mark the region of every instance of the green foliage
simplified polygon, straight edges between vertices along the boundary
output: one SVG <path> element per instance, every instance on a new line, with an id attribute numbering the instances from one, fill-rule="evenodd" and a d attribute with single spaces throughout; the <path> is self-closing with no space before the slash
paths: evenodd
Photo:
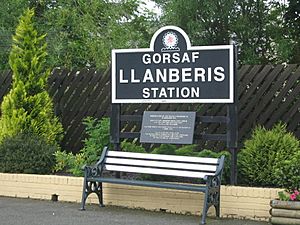
<path id="1" fill-rule="evenodd" d="M 167 144 L 161 144 L 159 147 L 155 148 L 154 149 L 151 153 L 155 154 L 159 154 L 174 155 L 176 154 L 175 151 L 177 147 L 175 146 L 177 145 Z"/>
<path id="2" fill-rule="evenodd" d="M 56 165 L 54 169 L 55 172 L 66 171 L 64 172 L 70 173 L 76 176 L 82 176 L 83 174 L 82 167 L 85 165 L 93 165 L 99 158 L 101 154 L 104 147 L 109 145 L 110 141 L 109 142 L 110 134 L 110 122 L 109 118 L 103 118 L 100 120 L 90 117 L 88 117 L 83 120 L 83 124 L 86 125 L 85 131 L 88 136 L 87 138 L 83 140 L 84 146 L 78 154 L 74 154 L 65 152 L 58 151 L 55 153 L 56 161 Z"/>
<path id="3" fill-rule="evenodd" d="M 122 151 L 129 152 L 143 153 L 147 153 L 146 152 L 144 147 L 140 145 L 136 145 L 136 144 L 131 142 L 123 141 L 121 144 Z"/>
<path id="4" fill-rule="evenodd" d="M 295 189 L 291 190 L 287 190 L 278 192 L 278 196 L 281 201 L 300 201 L 300 193 L 298 189 Z"/>
<path id="5" fill-rule="evenodd" d="M 276 0 L 271 1 L 257 0 L 251 0 L 247 1 L 241 0 L 204 0 L 200 1 L 196 0 L 174 0 L 170 1 L 160 0 L 155 0 L 161 7 L 163 11 L 161 21 L 164 25 L 173 24 L 182 28 L 186 31 L 194 45 L 205 45 L 228 44 L 230 35 L 235 33 L 240 47 L 239 60 L 242 64 L 263 64 L 270 63 L 299 62 L 299 19 L 299 15 L 294 12 L 299 12 L 299 3 L 295 0 L 289 1 L 289 5 Z M 284 21 L 284 14 L 286 19 L 287 22 Z M 222 13 L 219 12 L 222 8 Z"/>
<path id="6" fill-rule="evenodd" d="M 61 172 L 63 171 L 67 173 L 73 174 L 75 176 L 82 176 L 83 174 L 82 167 L 86 164 L 85 161 L 84 154 L 82 153 L 75 154 L 75 155 L 71 153 L 67 153 L 66 151 L 56 151 L 54 154 L 56 163 L 54 167 L 53 171 L 57 172 Z"/>
<path id="7" fill-rule="evenodd" d="M 35 134 L 21 134 L 21 133 L 11 137 L 6 137 L 0 145 L 0 172 L 21 173 L 50 174 L 55 163 L 54 152 L 58 150 L 58 148 L 56 145 L 50 144 L 42 137 Z"/>
<path id="8" fill-rule="evenodd" d="M 72 153 L 68 153 L 65 151 L 56 151 L 54 154 L 56 162 L 55 167 L 54 165 L 53 171 L 67 171 L 71 168 L 67 168 L 72 164 L 73 159 L 73 155 Z"/>
<path id="9" fill-rule="evenodd" d="M 84 118 L 83 124 L 86 125 L 85 131 L 88 137 L 84 141 L 84 146 L 78 154 L 74 154 L 63 151 L 58 151 L 55 153 L 56 163 L 54 170 L 56 172 L 65 172 L 70 173 L 76 176 L 82 176 L 83 174 L 82 169 L 84 165 L 92 165 L 96 163 L 100 156 L 104 147 L 109 146 L 110 150 L 112 147 L 110 143 L 110 118 L 103 118 L 100 120 L 90 117 Z M 136 145 L 136 144 L 125 141 L 121 143 L 121 148 L 125 151 L 145 153 L 145 149 L 141 146 Z"/>
<path id="10" fill-rule="evenodd" d="M 300 10 L 300 1 L 298 0 L 289 0 L 289 3 L 287 7 L 286 5 L 286 8 L 284 16 L 285 25 L 286 29 L 285 30 L 289 35 L 293 37 L 294 42 L 292 46 L 288 48 L 286 48 L 290 50 L 291 63 L 299 63 L 300 61 L 300 16 L 299 18 Z"/>
<path id="11" fill-rule="evenodd" d="M 1 3 L 0 16 L 0 35 L 2 30 L 5 36 L 0 36 L 0 46 L 4 43 L 8 50 L 10 46 L 10 40 L 9 42 L 11 28 L 15 29 L 17 19 L 24 9 L 29 7 L 35 9 L 37 25 L 37 29 L 41 32 L 48 32 L 47 38 L 49 57 L 47 61 L 48 65 L 52 67 L 80 68 L 85 67 L 107 68 L 110 62 L 110 54 L 112 48 L 126 48 L 147 47 L 144 45 L 150 41 L 150 34 L 154 16 L 140 7 L 141 0 L 112 1 L 102 0 L 79 1 L 67 0 L 54 1 L 50 0 L 37 1 L 35 0 L 12 0 Z M 0 51 L 0 59 L 4 58 L 0 67 L 5 68 L 7 52 Z"/>
<path id="12" fill-rule="evenodd" d="M 197 145 L 185 145 L 175 150 L 175 154 L 177 155 L 186 156 L 196 156 L 197 154 L 197 152 L 195 152 L 195 147 L 196 149 Z"/>
<path id="13" fill-rule="evenodd" d="M 88 137 L 84 139 L 84 147 L 80 151 L 84 156 L 86 164 L 91 165 L 96 162 L 101 154 L 104 147 L 109 145 L 110 143 L 110 119 L 108 118 L 103 118 L 100 120 L 90 117 L 88 117 L 83 120 L 83 124 L 86 125 L 85 131 L 88 136 Z"/>
<path id="14" fill-rule="evenodd" d="M 279 191 L 281 192 L 278 192 L 278 196 L 281 201 L 286 201 L 290 200 L 289 196 L 283 191 Z"/>
<path id="15" fill-rule="evenodd" d="M 244 147 L 239 154 L 238 157 L 240 175 L 240 179 L 243 183 L 254 186 L 268 186 L 283 187 L 290 189 L 299 187 L 300 177 L 299 178 L 300 164 L 299 165 L 300 156 L 299 141 L 290 133 L 286 129 L 286 125 L 279 123 L 270 130 L 268 130 L 260 126 L 255 129 L 250 139 L 246 141 Z"/>
<path id="16" fill-rule="evenodd" d="M 299 189 L 300 185 L 300 164 L 299 166 L 300 158 L 300 150 L 298 147 L 298 152 L 290 152 L 291 155 L 287 155 L 290 153 L 284 154 L 286 153 L 278 153 L 278 156 L 282 156 L 278 157 L 276 165 L 274 165 L 274 173 L 275 179 L 277 186 L 283 187 L 289 190 Z M 296 150 L 296 147 L 293 149 Z"/>
<path id="17" fill-rule="evenodd" d="M 225 157 L 225 162 L 223 170 L 222 179 L 222 184 L 229 184 L 230 182 L 231 160 L 231 155 L 228 151 L 214 152 L 213 151 L 204 149 L 205 150 L 200 151 L 197 156 L 200 157 L 218 158 L 220 158 L 223 154 Z"/>
<path id="18" fill-rule="evenodd" d="M 10 53 L 9 60 L 10 65 L 13 72 L 13 79 L 12 88 L 8 94 L 4 97 L 1 105 L 0 132 L 0 143 L 5 137 L 14 136 L 21 132 L 26 133 L 32 133 L 43 137 L 48 143 L 57 144 L 62 138 L 63 127 L 55 116 L 54 117 L 52 100 L 46 90 L 47 80 L 50 73 L 44 66 L 47 54 L 46 52 L 45 35 L 39 36 L 34 27 L 32 19 L 34 14 L 33 10 L 26 10 L 24 14 L 21 18 L 15 34 L 13 37 L 13 45 Z"/>

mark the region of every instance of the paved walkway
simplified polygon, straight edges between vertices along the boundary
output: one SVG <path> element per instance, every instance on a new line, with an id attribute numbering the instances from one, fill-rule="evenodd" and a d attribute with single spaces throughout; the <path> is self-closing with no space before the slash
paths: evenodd
<path id="1" fill-rule="evenodd" d="M 200 216 L 190 216 L 180 215 L 158 212 L 151 212 L 143 210 L 132 209 L 128 209 L 117 207 L 108 206 L 103 208 L 100 208 L 95 205 L 87 205 L 87 211 L 78 211 L 79 204 L 74 203 L 56 202 L 14 198 L 0 197 L 0 225 L 198 225 L 200 220 Z M 265 222 L 261 222 L 242 220 L 234 220 L 222 219 L 218 220 L 214 219 L 207 219 L 207 225 L 269 225 Z"/>

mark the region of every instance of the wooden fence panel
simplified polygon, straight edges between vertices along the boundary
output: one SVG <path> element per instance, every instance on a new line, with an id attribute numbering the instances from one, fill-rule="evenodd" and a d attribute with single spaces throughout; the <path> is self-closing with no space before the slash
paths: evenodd
<path id="1" fill-rule="evenodd" d="M 250 136 L 253 129 L 259 124 L 269 128 L 279 121 L 287 123 L 288 129 L 300 139 L 300 102 L 299 98 L 300 94 L 300 65 L 279 65 L 275 66 L 269 65 L 243 65 L 238 70 L 239 122 L 239 142 L 241 147 L 244 140 Z M 82 120 L 89 115 L 98 118 L 110 115 L 110 103 L 111 99 L 110 80 L 110 71 L 98 71 L 87 69 L 76 71 L 71 71 L 60 69 L 55 69 L 52 73 L 49 79 L 49 92 L 54 101 L 55 113 L 61 120 L 65 131 L 65 135 L 62 144 L 63 149 L 70 151 L 77 152 L 82 148 L 85 135 Z M 196 111 L 198 116 L 226 116 L 226 105 L 220 104 L 124 104 L 122 108 L 122 114 L 131 115 L 142 115 L 143 111 L 148 110 L 154 111 L 158 110 L 163 111 Z M 222 123 L 214 123 L 198 122 L 196 129 L 196 136 L 201 136 L 202 133 L 211 134 L 216 133 L 221 134 L 225 134 L 226 130 L 226 124 Z M 0 102 L 7 93 L 11 87 L 12 75 L 11 71 L 4 71 L 0 73 Z M 201 139 L 196 141 L 199 145 L 199 149 L 207 148 L 208 149 L 223 150 L 227 146 L 222 142 L 206 141 Z M 138 132 L 140 129 L 140 123 L 136 122 L 122 122 L 123 131 L 134 131 Z"/>

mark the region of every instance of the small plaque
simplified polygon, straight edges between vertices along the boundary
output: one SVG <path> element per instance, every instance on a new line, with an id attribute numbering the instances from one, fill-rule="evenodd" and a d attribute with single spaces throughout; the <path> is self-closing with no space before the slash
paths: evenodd
<path id="1" fill-rule="evenodd" d="M 140 142 L 145 143 L 159 143 L 182 144 L 192 144 L 193 140 L 196 112 L 181 112 L 159 111 L 145 111 L 143 116 L 141 134 L 140 138 Z"/>

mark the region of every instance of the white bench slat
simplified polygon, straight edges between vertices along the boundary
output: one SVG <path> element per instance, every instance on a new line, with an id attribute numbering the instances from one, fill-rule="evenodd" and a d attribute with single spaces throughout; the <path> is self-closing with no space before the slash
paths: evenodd
<path id="1" fill-rule="evenodd" d="M 211 164 L 218 164 L 218 158 L 209 158 L 195 157 L 185 156 L 165 155 L 157 154 L 137 153 L 129 152 L 115 151 L 108 151 L 107 156 L 122 157 L 132 158 L 143 159 L 147 159 L 164 160 L 169 161 L 188 162 L 202 163 Z"/>
<path id="2" fill-rule="evenodd" d="M 182 177 L 199 178 L 203 178 L 207 175 L 214 175 L 214 173 L 204 172 L 195 172 L 180 170 L 174 170 L 162 169 L 142 167 L 125 166 L 109 165 L 105 165 L 105 169 L 109 171 L 131 172 L 136 173 L 143 173 L 148 174 L 163 175 L 178 176 Z"/>
<path id="3" fill-rule="evenodd" d="M 125 165 L 142 166 L 156 167 L 165 168 L 184 169 L 189 170 L 210 171 L 215 172 L 218 166 L 214 165 L 208 165 L 194 164 L 188 163 L 170 162 L 158 161 L 150 160 L 152 161 L 131 159 L 117 158 L 110 158 L 108 157 L 105 162 L 105 163 L 121 165 Z"/>

